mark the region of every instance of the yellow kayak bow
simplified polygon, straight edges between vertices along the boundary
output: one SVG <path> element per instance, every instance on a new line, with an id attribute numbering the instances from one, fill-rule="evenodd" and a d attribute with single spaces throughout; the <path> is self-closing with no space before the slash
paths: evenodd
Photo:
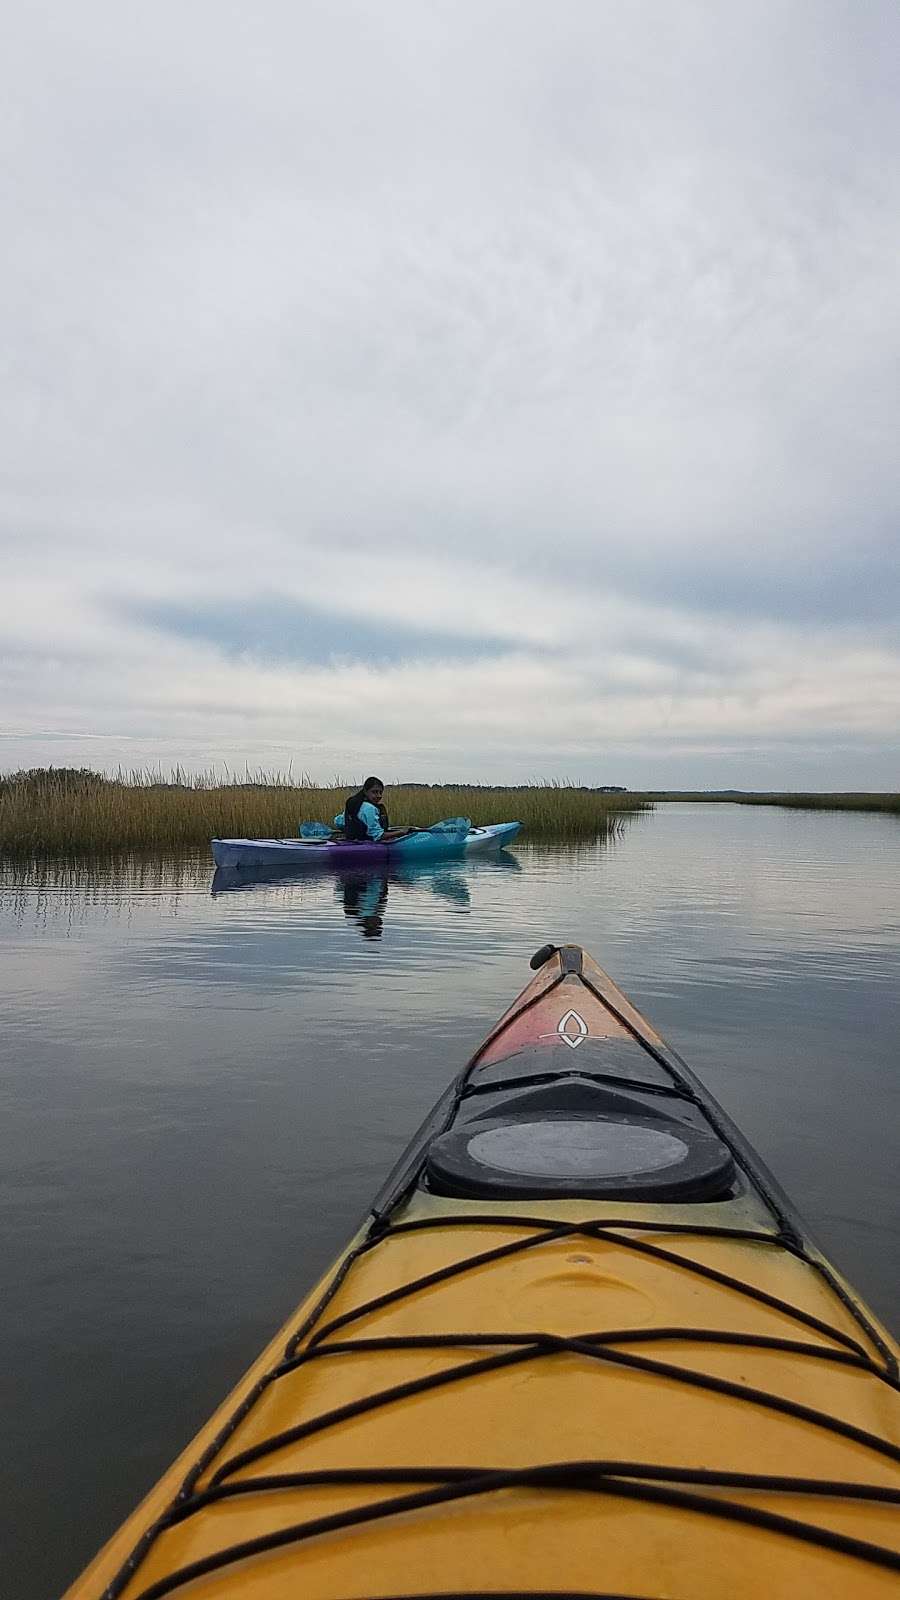
<path id="1" fill-rule="evenodd" d="M 343 1254 L 203 1430 L 70 1590 L 67 1600 L 360 1600 L 364 1597 L 567 1596 L 638 1600 L 887 1600 L 900 1594 L 900 1401 L 896 1345 L 810 1239 L 777 1185 L 716 1102 L 602 970 L 579 947 L 546 947 L 532 960 L 537 973 L 434 1109 Z"/>

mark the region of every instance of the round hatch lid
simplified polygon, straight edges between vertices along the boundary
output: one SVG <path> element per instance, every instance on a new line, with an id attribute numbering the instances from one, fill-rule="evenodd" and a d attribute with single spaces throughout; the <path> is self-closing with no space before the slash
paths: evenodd
<path id="1" fill-rule="evenodd" d="M 707 1199 L 723 1192 L 734 1175 L 729 1149 L 711 1132 L 668 1119 L 633 1116 L 585 1117 L 562 1112 L 476 1122 L 449 1132 L 433 1142 L 427 1158 L 427 1176 L 431 1189 L 457 1195 L 530 1198 L 564 1195 L 666 1201 Z"/>

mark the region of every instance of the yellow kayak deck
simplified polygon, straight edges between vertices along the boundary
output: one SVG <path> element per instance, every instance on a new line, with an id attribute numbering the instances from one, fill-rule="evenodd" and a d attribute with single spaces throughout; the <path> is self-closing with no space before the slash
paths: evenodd
<path id="1" fill-rule="evenodd" d="M 871 1600 L 899 1593 L 900 1409 L 896 1346 L 826 1260 L 809 1244 L 742 1146 L 727 1194 L 679 1204 L 580 1196 L 495 1199 L 434 1192 L 422 1184 L 420 1154 L 435 1142 L 431 1127 L 349 1248 L 185 1452 L 72 1588 L 68 1600 L 153 1600 L 172 1593 L 186 1600 L 352 1600 L 365 1596 L 580 1595 L 655 1600 L 792 1600 L 846 1595 Z M 457 1084 L 443 1127 L 468 1095 L 491 1087 L 497 1062 L 522 1061 L 555 1016 L 552 1065 L 572 1077 L 577 1037 L 638 1040 L 679 1073 L 684 1067 L 588 957 L 576 972 L 557 953 L 548 960 Z M 528 1012 L 531 1041 L 503 1053 Z M 727 1118 L 709 1101 L 719 1135 L 728 1135 Z"/>

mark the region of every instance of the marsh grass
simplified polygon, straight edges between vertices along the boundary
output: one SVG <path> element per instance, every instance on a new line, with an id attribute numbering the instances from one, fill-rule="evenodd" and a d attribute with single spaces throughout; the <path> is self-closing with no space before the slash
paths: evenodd
<path id="1" fill-rule="evenodd" d="M 37 769 L 0 778 L 0 850 L 9 856 L 69 856 L 122 851 L 152 850 L 171 853 L 207 849 L 211 837 L 295 837 L 300 821 L 330 821 L 356 785 L 337 782 L 325 788 L 283 773 L 247 772 L 239 782 L 211 772 L 190 778 L 177 768 L 167 780 L 158 772 L 133 772 L 112 778 L 83 769 Z M 427 826 L 443 817 L 466 815 L 477 824 L 518 819 L 531 839 L 585 840 L 609 837 L 620 828 L 625 816 L 648 808 L 649 803 L 633 795 L 600 793 L 564 783 L 543 783 L 513 788 L 390 786 L 386 797 L 393 825 Z"/>

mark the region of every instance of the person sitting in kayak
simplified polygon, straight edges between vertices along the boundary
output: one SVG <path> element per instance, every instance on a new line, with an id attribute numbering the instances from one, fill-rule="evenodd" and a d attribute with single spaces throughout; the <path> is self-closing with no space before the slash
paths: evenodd
<path id="1" fill-rule="evenodd" d="M 334 818 L 334 825 L 343 829 L 346 839 L 357 842 L 381 840 L 389 830 L 389 817 L 383 804 L 384 784 L 378 777 L 371 776 L 365 779 L 362 789 L 348 798 L 343 811 Z"/>

